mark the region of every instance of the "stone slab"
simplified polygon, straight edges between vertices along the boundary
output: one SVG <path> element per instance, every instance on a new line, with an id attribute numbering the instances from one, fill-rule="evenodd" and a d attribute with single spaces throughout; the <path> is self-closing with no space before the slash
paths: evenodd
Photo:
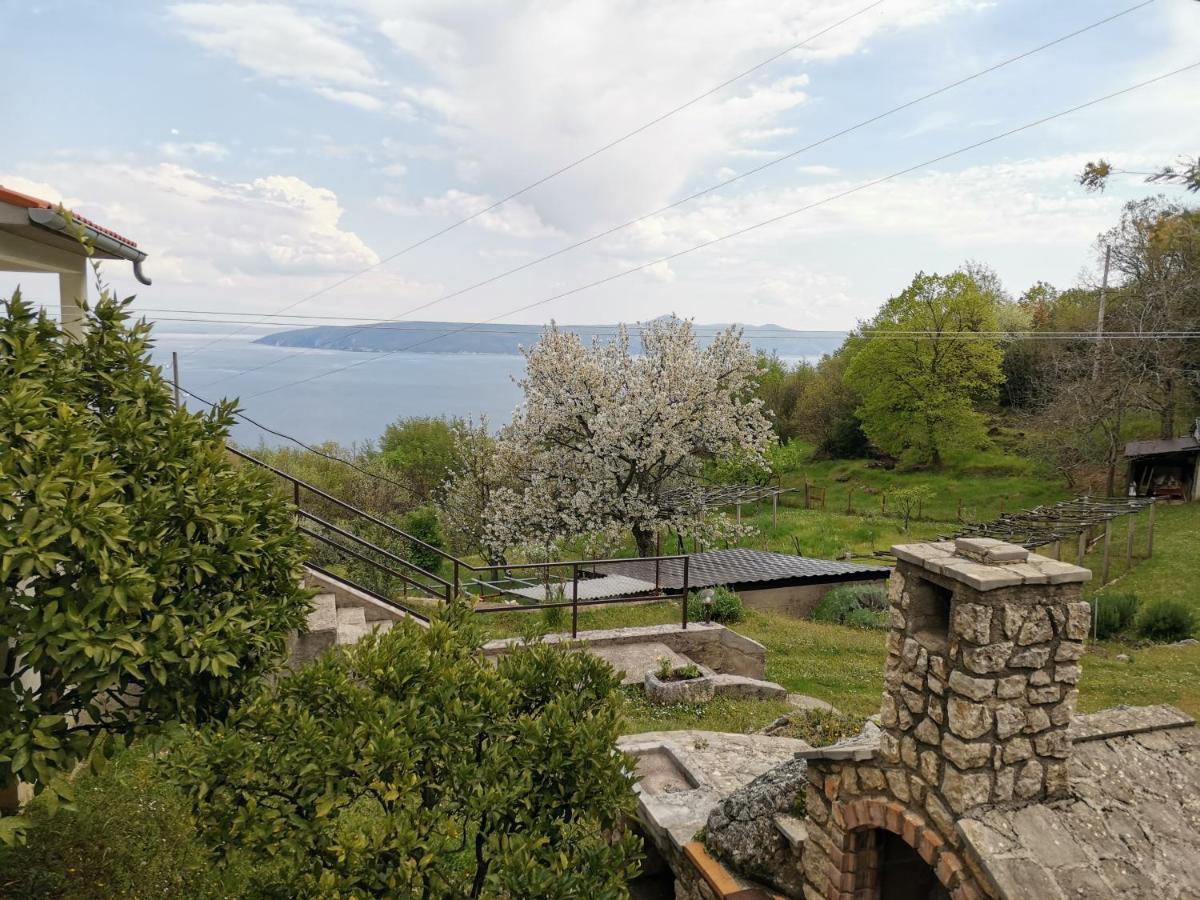
<path id="1" fill-rule="evenodd" d="M 679 654 L 663 643 L 643 643 L 588 646 L 581 649 L 608 662 L 614 670 L 622 674 L 622 685 L 643 684 L 646 673 L 657 670 L 661 656 L 667 658 L 673 668 L 686 666 L 693 661 Z"/>

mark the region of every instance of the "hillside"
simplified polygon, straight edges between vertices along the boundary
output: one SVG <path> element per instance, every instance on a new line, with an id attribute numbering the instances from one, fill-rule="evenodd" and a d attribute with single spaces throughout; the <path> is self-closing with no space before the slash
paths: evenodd
<path id="1" fill-rule="evenodd" d="M 344 350 L 362 352 L 398 352 L 502 354 L 510 355 L 534 344 L 545 326 L 529 324 L 500 324 L 424 321 L 380 322 L 356 326 L 318 326 L 280 331 L 259 338 L 256 343 L 278 346 Z M 846 337 L 844 332 L 807 333 L 772 325 L 744 326 L 744 335 L 755 351 L 773 352 L 784 357 L 815 357 L 835 351 Z M 587 344 L 594 339 L 609 340 L 614 335 L 615 325 L 562 326 L 562 330 L 579 334 Z M 711 336 L 727 326 L 723 324 L 696 324 L 700 345 L 711 342 Z M 640 340 L 635 326 L 630 334 L 633 353 L 640 353 Z"/>

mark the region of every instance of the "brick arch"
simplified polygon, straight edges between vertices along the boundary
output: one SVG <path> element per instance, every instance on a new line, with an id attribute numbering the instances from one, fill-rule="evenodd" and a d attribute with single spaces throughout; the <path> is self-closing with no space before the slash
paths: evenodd
<path id="1" fill-rule="evenodd" d="M 938 828 L 917 809 L 909 808 L 897 801 L 873 798 L 858 798 L 834 803 L 831 810 L 833 821 L 841 826 L 831 836 L 839 853 L 830 854 L 835 871 L 830 879 L 829 900 L 864 900 L 878 896 L 877 876 L 880 851 L 875 843 L 875 829 L 885 830 L 896 835 L 913 848 L 955 900 L 981 900 L 986 896 L 978 887 L 959 854 L 950 846 Z"/>

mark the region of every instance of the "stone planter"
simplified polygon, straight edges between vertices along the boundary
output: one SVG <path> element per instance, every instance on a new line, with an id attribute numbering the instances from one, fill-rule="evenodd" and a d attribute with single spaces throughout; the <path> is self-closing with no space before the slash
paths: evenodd
<path id="1" fill-rule="evenodd" d="M 696 678 L 664 681 L 659 679 L 654 671 L 648 671 L 645 676 L 645 692 L 647 700 L 653 703 L 672 704 L 691 704 L 707 702 L 713 698 L 715 686 L 712 677 L 703 675 Z"/>

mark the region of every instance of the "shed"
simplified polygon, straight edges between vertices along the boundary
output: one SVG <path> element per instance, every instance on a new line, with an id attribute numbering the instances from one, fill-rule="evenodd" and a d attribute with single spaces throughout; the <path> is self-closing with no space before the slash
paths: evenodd
<path id="1" fill-rule="evenodd" d="M 149 285 L 151 280 L 142 273 L 141 264 L 148 256 L 135 242 L 90 220 L 69 212 L 48 201 L 0 186 L 0 271 L 58 274 L 62 325 L 67 334 L 77 334 L 82 322 L 82 304 L 87 301 L 89 259 L 122 259 L 132 262 L 135 276 L 141 283 Z M 79 239 L 80 234 L 89 241 L 92 251 L 91 256 Z"/>
<path id="2" fill-rule="evenodd" d="M 742 548 L 696 552 L 688 557 L 688 587 L 695 589 L 725 586 L 737 592 L 748 606 L 756 609 L 776 611 L 799 617 L 809 617 L 826 592 L 845 583 L 872 582 L 882 583 L 890 574 L 890 568 L 835 560 L 828 560 Z M 629 559 L 598 565 L 597 571 L 605 574 L 626 576 L 677 591 L 683 586 L 683 560 Z"/>
<path id="3" fill-rule="evenodd" d="M 1178 438 L 1162 440 L 1137 441 L 1126 444 L 1124 454 L 1128 462 L 1128 479 L 1131 494 L 1183 500 L 1200 500 L 1200 419 L 1197 419 L 1191 434 Z"/>

